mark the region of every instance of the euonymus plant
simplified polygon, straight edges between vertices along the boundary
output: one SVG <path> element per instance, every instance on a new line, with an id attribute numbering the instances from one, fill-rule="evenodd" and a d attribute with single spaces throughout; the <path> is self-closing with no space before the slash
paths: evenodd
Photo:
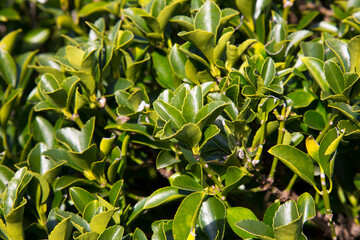
<path id="1" fill-rule="evenodd" d="M 259 239 L 354 239 L 359 237 L 360 185 L 359 143 L 360 129 L 360 1 L 228 0 L 73 0 L 7 0 L 0 3 L 0 234 L 0 238 L 8 240 L 37 239 L 122 239 L 126 240 Z"/>

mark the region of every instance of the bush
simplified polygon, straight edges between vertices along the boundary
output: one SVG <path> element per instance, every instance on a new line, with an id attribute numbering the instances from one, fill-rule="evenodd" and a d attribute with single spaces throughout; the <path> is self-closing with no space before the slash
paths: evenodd
<path id="1" fill-rule="evenodd" d="M 359 214 L 360 174 L 359 164 L 360 102 L 360 17 L 360 1 L 337 1 L 331 5 L 325 1 L 286 1 L 134 0 L 94 1 L 43 0 L 31 1 L 20 0 L 0 2 L 0 77 L 1 81 L 0 140 L 0 236 L 4 239 L 171 239 L 304 239 L 311 238 L 354 239 L 360 236 Z"/>

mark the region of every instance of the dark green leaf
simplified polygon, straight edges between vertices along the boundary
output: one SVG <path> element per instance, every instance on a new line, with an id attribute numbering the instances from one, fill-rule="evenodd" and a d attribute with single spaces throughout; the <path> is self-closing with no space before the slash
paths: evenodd
<path id="1" fill-rule="evenodd" d="M 177 186 L 173 187 L 171 186 L 170 186 L 158 189 L 151 194 L 147 199 L 144 206 L 144 209 L 148 209 L 153 208 L 165 203 L 184 197 L 185 192 L 181 191 Z"/>
<path id="2" fill-rule="evenodd" d="M 209 197 L 203 201 L 199 214 L 199 223 L 200 227 L 209 239 L 223 239 L 225 230 L 225 223 L 226 209 L 224 203 L 215 197 Z"/>
<path id="3" fill-rule="evenodd" d="M 83 212 L 87 204 L 96 199 L 95 198 L 95 197 L 87 191 L 86 190 L 79 187 L 71 187 L 69 191 L 71 198 L 74 203 L 74 204 L 80 213 L 84 213 Z"/>
<path id="4" fill-rule="evenodd" d="M 201 7 L 195 17 L 195 21 L 194 26 L 195 24 L 195 29 L 200 29 L 205 31 L 210 32 L 216 35 L 217 31 L 218 26 L 219 28 L 221 16 L 221 12 L 218 6 L 213 2 L 208 0 Z"/>
<path id="5" fill-rule="evenodd" d="M 300 196 L 298 197 L 297 202 L 299 213 L 302 217 L 302 223 L 305 223 L 306 221 L 311 219 L 315 217 L 316 213 L 315 204 L 315 202 L 311 195 L 309 193 L 305 192 Z"/>
<path id="6" fill-rule="evenodd" d="M 292 200 L 289 200 L 280 206 L 275 214 L 273 222 L 273 227 L 276 228 L 278 227 L 287 225 L 299 218 L 299 215 L 296 203 Z"/>
<path id="7" fill-rule="evenodd" d="M 258 219 L 254 213 L 249 209 L 241 207 L 233 207 L 227 209 L 227 220 L 230 226 L 235 233 L 239 236 L 245 239 L 254 237 L 255 236 L 239 228 L 236 224 L 237 222 L 248 219 L 254 220 L 258 220 Z"/>
<path id="8" fill-rule="evenodd" d="M 309 156 L 294 147 L 287 145 L 276 145 L 269 150 L 269 153 L 277 157 L 287 166 L 294 172 L 310 184 L 314 186 L 315 185 L 314 180 L 314 170 L 313 163 Z"/>
<path id="9" fill-rule="evenodd" d="M 202 192 L 195 192 L 185 198 L 180 205 L 175 215 L 173 225 L 173 234 L 174 240 L 181 240 L 188 239 L 189 235 L 193 233 L 195 229 L 198 216 L 203 200 L 206 194 Z"/>
<path id="10" fill-rule="evenodd" d="M 274 219 L 275 215 L 278 210 L 280 206 L 280 202 L 275 202 L 272 204 L 266 209 L 263 220 L 264 222 L 265 223 L 272 228 L 273 228 Z"/>
<path id="11" fill-rule="evenodd" d="M 247 220 L 243 220 L 236 223 L 236 226 L 247 233 L 255 236 L 261 239 L 265 239 L 267 240 L 271 239 L 275 239 L 273 230 L 267 225 L 264 223 L 256 220 L 252 220 L 248 219 Z"/>
<path id="12" fill-rule="evenodd" d="M 348 47 L 346 43 L 338 39 L 337 39 L 331 38 L 333 39 L 328 39 L 325 41 L 327 45 L 335 55 L 340 64 L 342 68 L 343 72 L 349 72 L 350 70 L 350 55 L 348 51 Z"/>
<path id="13" fill-rule="evenodd" d="M 202 191 L 203 189 L 203 187 L 197 182 L 192 178 L 186 175 L 180 175 L 176 177 L 171 183 L 172 186 L 181 189 L 191 191 Z"/>
<path id="14" fill-rule="evenodd" d="M 324 129 L 326 124 L 324 119 L 323 118 L 322 114 L 317 111 L 313 110 L 309 110 L 305 112 L 304 117 L 304 123 L 306 123 L 309 127 L 320 131 Z"/>

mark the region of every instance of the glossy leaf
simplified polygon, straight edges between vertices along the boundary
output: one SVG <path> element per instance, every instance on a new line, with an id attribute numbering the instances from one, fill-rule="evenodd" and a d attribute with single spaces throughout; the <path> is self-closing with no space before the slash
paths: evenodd
<path id="1" fill-rule="evenodd" d="M 113 210 L 109 210 L 104 212 L 102 212 L 95 216 L 91 219 L 90 226 L 91 230 L 99 234 L 102 234 L 105 230 L 108 224 L 116 210 L 114 208 Z"/>
<path id="2" fill-rule="evenodd" d="M 77 130 L 73 128 L 63 128 L 56 131 L 56 138 L 72 150 L 78 152 L 82 152 L 88 148 L 91 142 L 95 124 L 95 118 L 93 117 L 86 123 L 81 131 Z"/>
<path id="3" fill-rule="evenodd" d="M 180 190 L 176 187 L 170 186 L 158 189 L 151 194 L 147 199 L 144 206 L 144 209 L 148 209 L 153 208 L 165 203 L 184 197 L 185 192 L 184 192 Z"/>
<path id="4" fill-rule="evenodd" d="M 291 223 L 299 217 L 299 215 L 296 203 L 294 201 L 290 200 L 281 205 L 275 214 L 273 222 L 273 227 L 276 228 L 278 227 L 287 225 Z"/>
<path id="5" fill-rule="evenodd" d="M 345 79 L 343 74 L 340 68 L 335 62 L 331 61 L 326 61 L 324 67 L 326 79 L 330 86 L 333 91 L 338 94 L 341 94 L 345 88 Z"/>
<path id="6" fill-rule="evenodd" d="M 56 225 L 56 226 L 51 232 L 49 236 L 49 240 L 65 240 L 70 239 L 71 234 L 72 230 L 72 225 L 70 221 L 70 218 L 66 218 Z"/>
<path id="7" fill-rule="evenodd" d="M 96 199 L 95 198 L 95 197 L 87 191 L 81 188 L 77 187 L 73 187 L 69 190 L 71 198 L 74 203 L 74 204 L 80 213 L 84 213 L 83 212 L 87 204 Z"/>
<path id="8" fill-rule="evenodd" d="M 315 217 L 316 215 L 315 202 L 311 195 L 309 193 L 305 192 L 300 196 L 298 197 L 297 202 L 298 209 L 300 214 L 302 218 L 302 223 L 304 224 L 306 221 L 311 219 Z"/>
<path id="9" fill-rule="evenodd" d="M 210 32 L 216 35 L 217 31 L 218 26 L 219 27 L 221 16 L 221 12 L 219 8 L 214 2 L 207 0 L 201 7 L 195 17 L 195 21 L 194 22 L 195 29 L 200 29 L 205 31 Z"/>
<path id="10" fill-rule="evenodd" d="M 215 197 L 209 197 L 203 201 L 199 214 L 199 223 L 200 227 L 209 239 L 221 239 L 224 237 L 225 227 L 225 223 L 226 209 L 224 203 Z"/>
<path id="11" fill-rule="evenodd" d="M 320 88 L 324 91 L 329 91 L 329 84 L 327 83 L 325 74 L 323 70 L 324 68 L 324 63 L 320 60 L 316 58 L 310 57 L 303 57 L 301 58 L 300 58 L 304 63 L 311 74 L 316 81 Z"/>
<path id="12" fill-rule="evenodd" d="M 178 129 L 182 127 L 185 123 L 185 121 L 179 110 L 167 103 L 162 100 L 158 100 L 154 102 L 154 108 L 155 110 L 164 121 L 168 121 L 171 120 L 175 127 L 176 128 Z"/>
<path id="13" fill-rule="evenodd" d="M 280 202 L 275 202 L 272 204 L 266 209 L 263 220 L 265 224 L 266 224 L 272 228 L 273 228 L 274 219 L 275 215 L 278 210 L 280 206 Z"/>
<path id="14" fill-rule="evenodd" d="M 171 151 L 166 150 L 162 150 L 158 155 L 156 161 L 156 168 L 159 169 L 167 167 L 180 162 L 180 159 L 178 159 L 173 155 Z"/>
<path id="15" fill-rule="evenodd" d="M 315 185 L 314 180 L 314 169 L 312 160 L 304 153 L 294 147 L 287 145 L 276 145 L 269 150 L 269 153 L 277 157 L 288 167 L 294 172 L 310 184 L 314 186 Z"/>
<path id="16" fill-rule="evenodd" d="M 236 225 L 236 223 L 240 221 L 249 219 L 250 220 L 257 220 L 258 222 L 258 219 L 254 213 L 249 209 L 241 207 L 234 207 L 230 208 L 227 208 L 227 214 L 226 212 L 228 222 L 233 231 L 239 236 L 245 239 L 254 237 L 254 235 L 243 230 Z"/>
<path id="17" fill-rule="evenodd" d="M 124 180 L 120 180 L 115 183 L 114 183 L 109 192 L 109 198 L 110 202 L 113 206 L 117 206 L 118 204 L 119 199 L 122 193 L 123 183 L 124 185 Z"/>
<path id="18" fill-rule="evenodd" d="M 309 110 L 305 112 L 304 117 L 304 122 L 310 127 L 317 130 L 323 130 L 325 127 L 325 122 L 322 116 L 318 111 L 313 110 Z"/>
<path id="19" fill-rule="evenodd" d="M 353 72 L 359 72 L 360 70 L 360 44 L 360 37 L 358 36 L 356 36 L 349 41 L 347 47 L 350 57 L 350 71 Z"/>
<path id="20" fill-rule="evenodd" d="M 350 55 L 347 48 L 347 44 L 344 42 L 340 40 L 336 39 L 329 39 L 325 41 L 327 45 L 335 55 L 340 64 L 342 68 L 343 72 L 348 72 L 350 69 Z"/>
<path id="21" fill-rule="evenodd" d="M 9 53 L 11 53 L 14 45 L 16 41 L 18 34 L 22 32 L 22 29 L 17 29 L 7 34 L 1 39 L 0 44 L 0 49 L 1 49 L 8 52 Z"/>
<path id="22" fill-rule="evenodd" d="M 199 212 L 206 193 L 199 192 L 195 192 L 184 199 L 180 205 L 175 215 L 173 225 L 173 234 L 174 240 L 181 240 L 188 239 L 189 236 L 195 228 Z"/>
<path id="23" fill-rule="evenodd" d="M 4 80 L 7 84 L 10 84 L 15 87 L 17 83 L 17 75 L 16 77 L 17 72 L 15 63 L 13 59 L 9 53 L 7 51 L 0 49 L 0 74 Z"/>
<path id="24" fill-rule="evenodd" d="M 178 188 L 185 190 L 192 191 L 202 191 L 203 189 L 203 187 L 197 182 L 192 178 L 186 175 L 180 175 L 176 177 L 171 183 L 172 186 Z"/>
<path id="25" fill-rule="evenodd" d="M 195 86 L 186 96 L 184 100 L 184 104 L 182 108 L 182 114 L 186 122 L 194 122 L 197 114 L 202 107 L 203 105 L 203 95 L 202 90 L 200 86 Z"/>
<path id="26" fill-rule="evenodd" d="M 124 229 L 123 227 L 118 225 L 115 225 L 108 228 L 99 236 L 98 240 L 113 240 L 122 239 L 124 233 Z"/>
<path id="27" fill-rule="evenodd" d="M 296 108 L 303 108 L 309 106 L 315 98 L 314 95 L 307 91 L 303 90 L 297 90 L 287 95 L 293 102 L 293 107 Z"/>
<path id="28" fill-rule="evenodd" d="M 275 239 L 273 230 L 267 225 L 264 223 L 256 220 L 252 220 L 248 219 L 247 220 L 243 220 L 239 222 L 236 223 L 236 226 L 247 233 L 255 236 L 260 239 Z"/>

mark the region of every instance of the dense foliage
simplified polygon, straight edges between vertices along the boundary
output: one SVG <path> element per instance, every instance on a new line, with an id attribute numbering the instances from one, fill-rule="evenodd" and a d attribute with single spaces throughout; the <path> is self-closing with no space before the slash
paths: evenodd
<path id="1" fill-rule="evenodd" d="M 359 212 L 360 208 L 360 80 L 360 0 L 331 1 L 205 0 L 6 0 L 0 2 L 0 127 L 0 237 L 7 240 L 36 239 L 152 239 L 165 240 L 218 239 L 319 239 L 328 238 L 353 239 L 360 236 Z"/>

